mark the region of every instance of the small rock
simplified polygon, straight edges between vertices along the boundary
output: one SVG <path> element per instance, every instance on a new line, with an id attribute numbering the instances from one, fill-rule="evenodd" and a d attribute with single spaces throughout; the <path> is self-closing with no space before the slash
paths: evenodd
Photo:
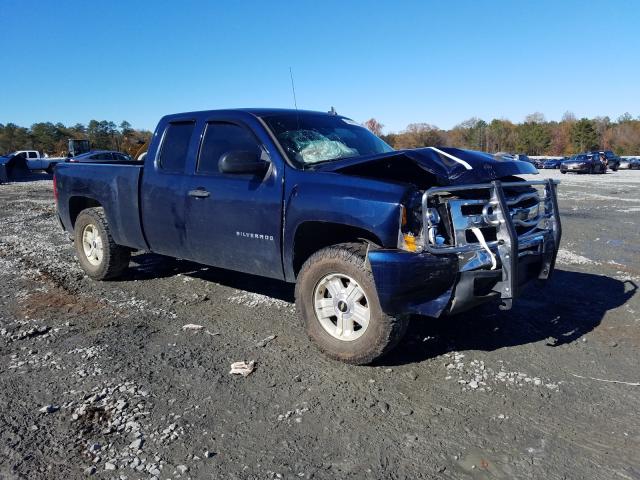
<path id="1" fill-rule="evenodd" d="M 94 443 L 89 446 L 88 451 L 91 453 L 95 453 L 99 451 L 102 447 L 101 444 L 97 443 Z"/>
<path id="2" fill-rule="evenodd" d="M 129 448 L 134 450 L 138 450 L 141 449 L 142 445 L 143 445 L 144 441 L 142 438 L 137 438 L 137 439 L 130 443 Z"/>
<path id="3" fill-rule="evenodd" d="M 87 475 L 91 475 L 95 474 L 96 470 L 97 470 L 95 466 L 93 465 L 84 469 L 84 474 Z"/>
<path id="4" fill-rule="evenodd" d="M 106 470 L 114 470 L 116 469 L 116 465 L 110 462 L 106 462 L 104 468 Z"/>
<path id="5" fill-rule="evenodd" d="M 269 336 L 256 343 L 256 347 L 265 347 L 265 346 L 276 338 L 276 335 L 269 335 Z"/>
<path id="6" fill-rule="evenodd" d="M 414 381 L 418 378 L 418 374 L 415 371 L 411 370 L 406 373 L 406 374 L 409 379 Z"/>
<path id="7" fill-rule="evenodd" d="M 176 469 L 180 474 L 184 474 L 185 473 L 189 470 L 189 467 L 185 465 L 178 465 L 176 468 Z"/>
<path id="8" fill-rule="evenodd" d="M 444 473 L 446 470 L 446 466 L 438 466 L 437 468 L 437 472 L 440 473 Z"/>
<path id="9" fill-rule="evenodd" d="M 194 331 L 198 331 L 202 329 L 203 327 L 202 325 L 196 324 L 186 324 L 182 326 L 182 330 L 185 331 L 189 330 Z"/>
<path id="10" fill-rule="evenodd" d="M 617 347 L 618 346 L 617 342 L 613 341 L 609 343 L 609 346 L 613 348 Z"/>
<path id="11" fill-rule="evenodd" d="M 53 405 L 46 405 L 39 409 L 39 412 L 47 414 L 53 413 L 59 410 L 59 406 Z"/>
<path id="12" fill-rule="evenodd" d="M 207 450 L 207 451 L 204 452 L 204 457 L 207 458 L 211 458 L 216 455 L 214 454 L 216 453 Z"/>
<path id="13" fill-rule="evenodd" d="M 471 380 L 468 385 L 469 385 L 470 388 L 474 389 L 478 388 L 478 382 L 475 380 Z"/>

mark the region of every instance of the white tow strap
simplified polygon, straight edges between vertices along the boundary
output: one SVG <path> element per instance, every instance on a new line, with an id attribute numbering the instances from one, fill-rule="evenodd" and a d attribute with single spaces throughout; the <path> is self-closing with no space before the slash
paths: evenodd
<path id="1" fill-rule="evenodd" d="M 497 262 L 496 258 L 494 254 L 490 249 L 487 243 L 481 230 L 477 227 L 472 227 L 471 230 L 475 235 L 478 241 L 484 249 L 491 257 L 492 265 L 491 270 L 495 270 L 497 267 Z"/>
<path id="2" fill-rule="evenodd" d="M 471 170 L 473 168 L 470 164 L 463 160 L 457 157 L 439 149 L 435 147 L 427 147 L 435 151 L 440 154 L 445 156 L 463 165 L 467 170 Z"/>

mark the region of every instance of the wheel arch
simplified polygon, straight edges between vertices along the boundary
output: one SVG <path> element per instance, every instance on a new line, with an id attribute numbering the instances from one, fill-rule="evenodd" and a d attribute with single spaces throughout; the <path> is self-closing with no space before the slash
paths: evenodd
<path id="1" fill-rule="evenodd" d="M 296 278 L 305 261 L 312 255 L 323 248 L 338 244 L 352 242 L 369 243 L 378 246 L 382 245 L 381 240 L 372 232 L 368 230 L 343 223 L 319 221 L 307 221 L 298 225 L 294 235 L 291 268 L 293 274 Z"/>
<path id="2" fill-rule="evenodd" d="M 69 212 L 69 217 L 71 224 L 72 228 L 75 228 L 75 224 L 78 216 L 83 210 L 90 208 L 99 208 L 104 206 L 98 201 L 94 198 L 86 196 L 73 196 L 69 198 L 68 204 Z"/>

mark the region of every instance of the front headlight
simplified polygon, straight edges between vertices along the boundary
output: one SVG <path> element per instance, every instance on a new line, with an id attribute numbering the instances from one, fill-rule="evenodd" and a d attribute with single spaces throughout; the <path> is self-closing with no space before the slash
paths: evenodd
<path id="1" fill-rule="evenodd" d="M 435 208 L 428 208 L 426 214 L 426 218 L 428 221 L 428 226 L 437 226 L 440 222 L 440 216 L 438 212 Z"/>

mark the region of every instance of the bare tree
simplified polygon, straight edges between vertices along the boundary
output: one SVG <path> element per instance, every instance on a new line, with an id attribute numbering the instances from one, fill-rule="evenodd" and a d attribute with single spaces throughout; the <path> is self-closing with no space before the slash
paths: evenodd
<path id="1" fill-rule="evenodd" d="M 364 121 L 364 126 L 377 136 L 381 136 L 384 125 L 379 122 L 374 118 L 370 118 L 370 119 L 365 122 Z"/>
<path id="2" fill-rule="evenodd" d="M 533 112 L 535 113 L 530 114 L 525 117 L 525 121 L 526 123 L 530 123 L 541 124 L 546 122 L 545 117 L 543 113 L 537 112 Z"/>

